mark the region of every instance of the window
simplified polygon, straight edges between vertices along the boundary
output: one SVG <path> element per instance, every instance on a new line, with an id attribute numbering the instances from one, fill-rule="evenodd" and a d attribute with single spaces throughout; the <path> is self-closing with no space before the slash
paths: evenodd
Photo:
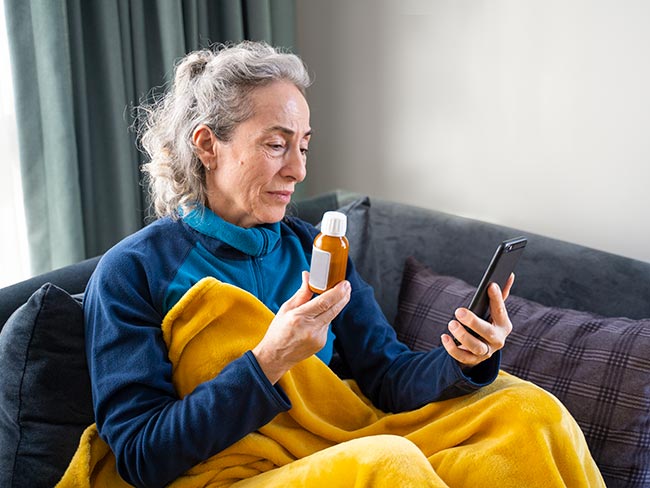
<path id="1" fill-rule="evenodd" d="M 3 228 L 0 240 L 0 288 L 30 277 L 29 258 L 20 173 L 17 132 L 14 105 L 13 91 L 8 44 L 4 11 L 4 1 L 0 0 L 0 148 L 1 152 L 0 161 L 0 222 Z"/>

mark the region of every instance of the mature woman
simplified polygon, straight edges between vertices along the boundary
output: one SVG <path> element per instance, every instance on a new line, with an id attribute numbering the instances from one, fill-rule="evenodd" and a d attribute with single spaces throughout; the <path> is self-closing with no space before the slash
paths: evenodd
<path id="1" fill-rule="evenodd" d="M 305 222 L 284 215 L 297 184 L 305 178 L 307 153 L 312 132 L 305 92 L 310 80 L 301 60 L 293 55 L 280 53 L 263 43 L 244 43 L 230 47 L 191 53 L 178 63 L 170 91 L 154 105 L 146 107 L 141 142 L 151 160 L 145 167 L 158 220 L 118 244 L 104 256 L 88 286 L 84 302 L 89 362 L 98 433 L 115 455 L 117 470 L 127 482 L 140 486 L 162 486 L 273 421 L 280 413 L 296 408 L 278 381 L 293 368 L 316 354 L 325 365 L 337 350 L 363 396 L 371 401 L 377 412 L 410 412 L 432 403 L 462 397 L 469 403 L 476 391 L 494 382 L 498 375 L 500 351 L 512 327 L 503 303 L 513 280 L 501 293 L 495 285 L 490 291 L 493 324 L 459 308 L 440 349 L 416 354 L 398 341 L 368 287 L 349 262 L 347 280 L 315 298 L 307 287 L 311 243 L 317 231 Z M 502 486 L 592 486 L 603 483 L 574 422 L 557 401 L 532 386 L 519 386 L 518 394 L 501 394 L 496 386 L 493 403 L 505 402 L 505 408 L 484 414 L 462 444 L 484 441 L 462 469 L 480 471 L 480 480 Z M 174 370 L 160 324 L 201 279 L 208 276 L 250 292 L 274 314 L 258 342 L 188 393 L 180 396 L 171 380 Z M 442 430 L 412 441 L 399 434 L 362 437 L 310 453 L 281 452 L 288 463 L 271 460 L 232 476 L 258 486 L 357 486 L 391 480 L 392 486 L 442 486 L 450 461 L 439 463 L 429 441 L 437 441 L 455 428 L 448 425 Z M 494 425 L 515 422 L 518 417 L 539 429 L 539 435 L 511 435 L 509 443 L 531 444 L 541 460 L 514 457 L 503 459 L 501 444 L 489 441 Z M 485 338 L 485 343 L 467 332 L 460 321 Z M 542 420 L 524 417 L 545 410 Z M 499 412 L 515 411 L 519 414 L 500 417 Z M 384 434 L 395 434 L 387 421 Z M 539 480 L 523 479 L 532 472 Z M 537 463 L 531 472 L 526 463 Z"/>

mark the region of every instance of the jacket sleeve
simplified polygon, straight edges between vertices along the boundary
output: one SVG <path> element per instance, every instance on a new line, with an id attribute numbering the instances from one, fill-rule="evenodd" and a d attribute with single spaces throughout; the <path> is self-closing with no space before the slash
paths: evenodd
<path id="1" fill-rule="evenodd" d="M 128 482 L 137 486 L 163 486 L 190 468 L 267 423 L 277 414 L 290 408 L 289 400 L 280 388 L 271 385 L 250 351 L 231 363 L 216 377 L 202 384 L 182 399 L 178 397 L 171 381 L 172 366 L 168 358 L 160 326 L 163 319 L 154 304 L 142 260 L 130 259 L 128 254 L 108 252 L 100 263 L 87 288 L 84 300 L 87 352 L 96 420 L 100 435 L 109 445 L 116 456 L 118 473 Z"/>
<path id="2" fill-rule="evenodd" d="M 464 395 L 491 383 L 497 376 L 500 363 L 500 352 L 467 372 L 463 372 L 459 364 L 441 346 L 428 352 L 414 352 L 398 340 L 395 332 L 383 314 L 375 298 L 372 288 L 363 281 L 350 261 L 348 265 L 348 278 L 352 286 L 352 295 L 349 303 L 333 323 L 333 330 L 336 336 L 335 347 L 345 365 L 366 396 L 380 409 L 391 412 L 398 412 L 416 409 L 428 403 Z"/>

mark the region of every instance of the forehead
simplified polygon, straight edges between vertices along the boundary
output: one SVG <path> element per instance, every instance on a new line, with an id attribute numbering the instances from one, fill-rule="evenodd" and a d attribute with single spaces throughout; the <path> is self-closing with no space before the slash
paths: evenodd
<path id="1" fill-rule="evenodd" d="M 298 88 L 290 82 L 278 81 L 256 88 L 249 95 L 254 115 L 248 121 L 271 126 L 282 125 L 297 131 L 309 131 L 309 120 L 310 112 L 306 99 Z"/>

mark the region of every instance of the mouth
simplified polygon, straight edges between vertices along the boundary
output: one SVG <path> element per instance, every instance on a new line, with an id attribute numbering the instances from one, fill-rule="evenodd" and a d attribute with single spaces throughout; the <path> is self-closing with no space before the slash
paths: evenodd
<path id="1" fill-rule="evenodd" d="M 293 190 L 278 190 L 276 191 L 269 191 L 268 194 L 273 198 L 278 201 L 282 203 L 289 203 L 291 199 L 292 193 L 293 195 Z"/>

